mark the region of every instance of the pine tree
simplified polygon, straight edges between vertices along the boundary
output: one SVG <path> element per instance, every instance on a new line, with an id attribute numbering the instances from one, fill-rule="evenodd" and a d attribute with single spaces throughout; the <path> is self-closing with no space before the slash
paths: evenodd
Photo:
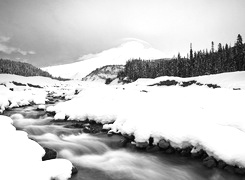
<path id="1" fill-rule="evenodd" d="M 235 50 L 236 54 L 235 55 L 236 67 L 238 71 L 245 70 L 244 67 L 244 47 L 242 37 L 240 34 L 238 34 L 236 43 L 235 44 L 235 48 L 236 52 Z"/>
<path id="2" fill-rule="evenodd" d="M 214 42 L 212 40 L 211 45 L 211 53 L 214 53 Z"/>
<path id="3" fill-rule="evenodd" d="M 193 56 L 192 43 L 190 45 L 190 75 L 193 76 L 194 74 L 194 60 Z"/>

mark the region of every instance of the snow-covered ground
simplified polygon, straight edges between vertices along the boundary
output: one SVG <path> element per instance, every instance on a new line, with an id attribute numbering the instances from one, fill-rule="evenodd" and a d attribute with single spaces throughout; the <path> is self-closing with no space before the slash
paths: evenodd
<path id="1" fill-rule="evenodd" d="M 209 75 L 194 77 L 187 78 L 171 77 L 166 76 L 160 77 L 153 79 L 145 78 L 139 79 L 131 84 L 138 86 L 144 85 L 142 86 L 152 85 L 158 83 L 162 81 L 171 80 L 175 80 L 179 82 L 181 82 L 185 81 L 185 82 L 194 80 L 200 83 L 205 84 L 216 84 L 222 87 L 223 88 L 227 88 L 234 89 L 232 88 L 238 89 L 236 88 L 245 89 L 245 73 L 242 71 L 237 71 L 239 72 L 224 73 L 212 75 Z"/>
<path id="2" fill-rule="evenodd" d="M 13 120 L 8 117 L 0 115 L 0 138 L 1 146 L 0 151 L 1 157 L 0 166 L 1 168 L 0 179 L 9 180 L 19 179 L 22 180 L 51 180 L 49 179 L 65 180 L 71 177 L 72 165 L 70 161 L 63 159 L 57 159 L 42 161 L 42 157 L 45 153 L 44 149 L 38 144 L 32 140 L 28 139 L 26 132 L 16 130 L 13 125 Z"/>
<path id="3" fill-rule="evenodd" d="M 48 92 L 56 96 L 61 95 L 71 100 L 48 107 L 47 110 L 56 112 L 55 119 L 65 119 L 82 121 L 88 119 L 103 123 L 105 128 L 113 132 L 125 134 L 134 135 L 136 142 L 143 142 L 148 141 L 151 136 L 154 140 L 155 145 L 162 139 L 169 141 L 173 147 L 179 147 L 183 148 L 187 146 L 193 145 L 196 151 L 203 149 L 210 155 L 223 160 L 229 164 L 245 167 L 245 130 L 244 112 L 245 102 L 245 72 L 233 72 L 207 76 L 188 78 L 166 77 L 161 77 L 154 79 L 140 79 L 133 83 L 125 85 L 105 85 L 101 83 L 83 82 L 75 81 L 61 82 L 49 79 L 44 79 L 43 83 L 38 83 L 43 78 L 35 77 L 31 78 L 23 77 L 16 77 L 12 75 L 0 75 L 0 102 L 1 110 L 14 104 L 21 105 L 32 102 L 36 98 L 44 101 Z M 167 80 L 174 80 L 180 84 L 172 86 L 157 86 L 156 84 Z M 200 83 L 202 86 L 194 84 L 187 87 L 181 87 L 180 83 L 193 80 Z M 42 86 L 42 88 L 36 88 L 28 86 L 19 86 L 12 83 L 13 81 L 24 84 L 31 83 Z M 216 89 L 210 88 L 204 84 L 216 84 L 222 87 Z M 42 154 L 40 149 L 38 158 Z M 78 94 L 74 95 L 76 88 Z M 232 90 L 239 88 L 242 90 Z M 14 128 L 7 123 L 10 128 Z M 18 143 L 13 140 L 13 144 Z"/>
<path id="4" fill-rule="evenodd" d="M 29 180 L 33 179 L 42 180 L 48 180 L 52 179 L 63 180 L 68 179 L 71 175 L 72 165 L 70 161 L 63 159 L 58 159 L 42 161 L 42 157 L 45 153 L 44 149 L 38 144 L 28 138 L 27 133 L 15 129 L 12 118 L 0 115 L 0 138 L 1 146 L 0 150 L 1 158 L 0 166 L 1 168 L 0 179 L 10 180 L 17 179 Z M 79 82 L 71 81 L 64 82 L 42 77 L 25 77 L 7 74 L 0 74 L 0 114 L 7 108 L 11 109 L 11 108 L 34 104 L 39 104 L 38 109 L 45 109 L 45 103 L 48 94 L 52 94 L 54 96 L 65 96 L 70 99 L 74 96 L 75 90 L 79 90 L 80 86 Z"/>
<path id="5" fill-rule="evenodd" d="M 244 90 L 245 86 L 245 72 L 234 72 L 208 76 L 190 78 L 160 77 L 156 79 L 141 79 L 136 82 L 126 85 L 108 86 L 102 85 L 95 87 L 85 88 L 75 97 L 72 100 L 58 104 L 53 107 L 49 107 L 48 110 L 56 112 L 55 119 L 64 119 L 69 116 L 69 120 L 78 120 L 82 121 L 88 119 L 103 123 L 104 127 L 112 131 L 135 135 L 135 142 L 143 142 L 148 141 L 149 137 L 153 137 L 155 145 L 161 139 L 169 140 L 173 147 L 184 147 L 192 145 L 198 150 L 203 149 L 210 155 L 223 160 L 227 163 L 233 165 L 237 165 L 241 167 L 245 167 L 245 147 L 243 142 L 245 141 L 245 123 L 244 118 L 245 96 Z M 203 84 L 217 84 L 222 88 L 213 89 L 206 86 L 191 85 L 187 87 L 175 86 L 148 86 L 166 80 L 174 80 L 179 82 L 195 80 Z M 233 90 L 233 88 L 239 88 L 242 90 Z"/>
<path id="6" fill-rule="evenodd" d="M 81 89 L 81 81 L 60 81 L 49 78 L 43 77 L 25 77 L 16 75 L 8 74 L 0 74 L 0 113 L 4 111 L 6 108 L 10 108 L 33 104 L 45 104 L 46 98 L 48 94 L 52 94 L 52 96 L 63 96 L 67 98 L 67 99 L 71 99 L 74 95 L 76 91 Z"/>

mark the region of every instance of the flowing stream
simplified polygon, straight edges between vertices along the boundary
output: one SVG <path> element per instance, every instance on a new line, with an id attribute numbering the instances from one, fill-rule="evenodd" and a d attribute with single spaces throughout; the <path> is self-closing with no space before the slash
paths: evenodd
<path id="1" fill-rule="evenodd" d="M 117 145 L 121 137 L 117 135 L 109 137 L 104 133 L 98 133 L 94 134 L 84 133 L 81 128 L 69 128 L 64 126 L 72 122 L 63 123 L 59 123 L 52 121 L 52 117 L 48 117 L 45 111 L 37 111 L 35 106 L 27 106 L 29 107 L 16 108 L 5 112 L 5 115 L 10 116 L 14 119 L 14 126 L 18 129 L 24 130 L 28 133 L 30 138 L 35 140 L 44 147 L 48 147 L 54 149 L 58 152 L 58 157 L 69 159 L 78 169 L 78 173 L 71 178 L 73 180 L 226 180 L 245 180 L 244 177 L 228 173 L 222 170 L 216 169 L 208 169 L 203 166 L 199 160 L 195 160 L 187 157 L 183 157 L 176 155 L 165 154 L 161 152 L 149 153 L 141 151 L 131 151 L 130 149 L 117 147 Z"/>

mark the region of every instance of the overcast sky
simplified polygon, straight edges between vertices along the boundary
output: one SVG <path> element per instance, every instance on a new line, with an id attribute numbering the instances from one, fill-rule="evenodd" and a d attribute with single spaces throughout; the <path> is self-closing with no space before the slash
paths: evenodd
<path id="1" fill-rule="evenodd" d="M 239 32 L 245 39 L 245 0 L 0 0 L 0 58 L 8 58 L 14 60 L 25 61 L 33 64 L 39 67 L 73 62 L 83 55 L 91 53 L 95 53 L 121 44 L 125 38 L 136 38 L 150 43 L 153 47 L 162 51 L 166 54 L 166 57 L 171 57 L 179 52 L 184 56 L 189 50 L 190 42 L 195 50 L 210 48 L 212 40 L 217 45 L 219 42 L 233 45 Z"/>

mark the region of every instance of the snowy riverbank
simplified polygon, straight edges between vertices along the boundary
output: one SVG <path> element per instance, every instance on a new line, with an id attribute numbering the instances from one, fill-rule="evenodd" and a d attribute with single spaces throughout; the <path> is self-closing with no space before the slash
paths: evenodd
<path id="1" fill-rule="evenodd" d="M 17 179 L 30 180 L 34 179 L 39 180 L 49 180 L 53 178 L 59 180 L 63 180 L 67 179 L 71 177 L 72 167 L 72 163 L 65 159 L 57 159 L 42 161 L 42 157 L 45 153 L 44 149 L 37 143 L 29 139 L 26 132 L 16 130 L 13 125 L 13 120 L 8 117 L 0 115 L 0 138 L 1 146 L 0 150 L 1 158 L 1 179 L 10 180 Z"/>
<path id="2" fill-rule="evenodd" d="M 245 128 L 243 108 L 245 104 L 245 96 L 244 92 L 245 82 L 245 72 L 236 72 L 207 76 L 188 78 L 166 77 L 161 77 L 154 79 L 140 79 L 133 83 L 125 85 L 116 85 L 108 86 L 103 84 L 73 81 L 61 82 L 47 78 L 34 77 L 30 78 L 11 75 L 0 75 L 0 102 L 1 112 L 6 109 L 25 105 L 36 104 L 44 104 L 47 100 L 47 95 L 62 97 L 69 101 L 57 103 L 59 104 L 50 107 L 46 110 L 55 112 L 55 119 L 64 119 L 81 121 L 89 119 L 104 124 L 103 127 L 111 132 L 125 134 L 134 136 L 136 145 L 142 143 L 149 143 L 149 138 L 153 139 L 153 144 L 158 144 L 160 140 L 164 140 L 170 144 L 172 148 L 181 148 L 192 147 L 191 153 L 196 153 L 202 149 L 217 160 L 222 160 L 231 165 L 235 165 L 239 167 L 245 167 L 245 147 L 243 143 L 245 140 Z M 40 158 L 44 154 L 42 149 L 38 155 L 34 156 Z M 6 127 L 11 127 L 11 120 L 6 120 L 10 122 Z M 19 163 L 22 163 L 20 158 L 15 160 Z M 14 139 L 12 143 L 18 145 Z M 211 87 L 219 87 L 214 89 Z M 4 142 L 8 142 L 7 138 Z"/>
<path id="3" fill-rule="evenodd" d="M 82 121 L 88 119 L 103 123 L 105 128 L 109 129 L 113 132 L 131 135 L 134 135 L 136 143 L 148 141 L 150 137 L 154 139 L 154 144 L 156 144 L 162 139 L 169 141 L 172 147 L 184 148 L 188 146 L 194 146 L 191 152 L 196 152 L 203 148 L 210 156 L 214 156 L 218 160 L 222 160 L 231 165 L 236 165 L 240 167 L 245 167 L 245 146 L 241 143 L 245 141 L 245 128 L 243 108 L 245 105 L 245 95 L 243 91 L 236 91 L 232 88 L 244 88 L 245 82 L 244 78 L 245 76 L 244 72 L 237 72 L 235 73 L 228 73 L 203 77 L 198 77 L 185 79 L 170 77 L 164 77 L 153 80 L 144 81 L 140 80 L 135 83 L 121 86 L 102 86 L 95 88 L 85 88 L 75 97 L 72 100 L 58 104 L 54 107 L 50 107 L 48 110 L 56 112 L 55 118 Z M 218 89 L 209 88 L 205 85 L 193 85 L 186 87 L 182 87 L 178 85 L 172 86 L 146 86 L 164 80 L 188 81 L 193 80 L 204 84 L 209 83 L 221 85 Z M 232 81 L 234 85 L 230 84 Z M 222 87 L 225 83 L 224 89 Z"/>

